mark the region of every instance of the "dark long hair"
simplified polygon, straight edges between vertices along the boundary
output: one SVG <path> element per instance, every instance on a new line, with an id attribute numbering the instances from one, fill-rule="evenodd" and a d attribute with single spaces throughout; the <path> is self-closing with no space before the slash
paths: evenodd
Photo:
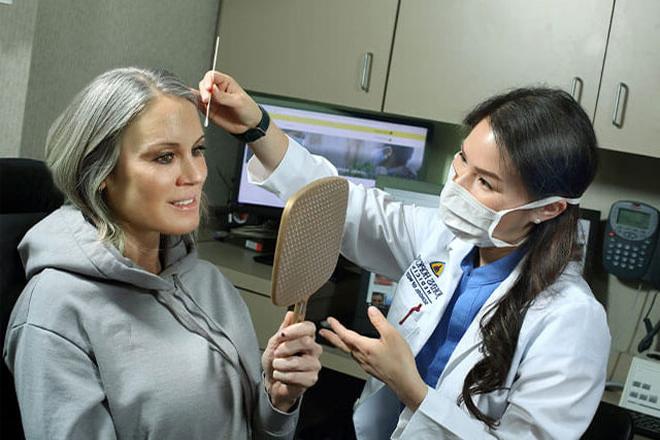
<path id="1" fill-rule="evenodd" d="M 544 88 L 524 88 L 493 97 L 480 104 L 465 117 L 464 124 L 472 130 L 483 119 L 488 119 L 500 151 L 519 175 L 529 195 L 535 200 L 550 196 L 580 197 L 596 175 L 598 156 L 597 140 L 589 117 L 568 93 L 560 90 Z M 553 284 L 571 261 L 578 257 L 577 234 L 578 206 L 568 205 L 564 212 L 552 219 L 534 226 L 526 243 L 526 255 L 518 278 L 510 289 L 481 320 L 480 327 L 483 342 L 481 348 L 483 358 L 467 373 L 459 401 L 463 401 L 471 414 L 492 428 L 499 423 L 482 412 L 473 401 L 473 396 L 494 391 L 502 388 L 508 374 L 526 312 L 537 296 Z"/>

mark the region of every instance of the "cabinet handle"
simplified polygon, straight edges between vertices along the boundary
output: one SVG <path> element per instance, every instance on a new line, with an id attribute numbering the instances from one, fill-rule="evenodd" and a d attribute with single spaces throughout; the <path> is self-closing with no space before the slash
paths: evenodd
<path id="1" fill-rule="evenodd" d="M 612 119 L 612 124 L 618 128 L 622 128 L 623 126 L 625 110 L 629 90 L 628 86 L 624 82 L 620 82 L 617 89 L 616 99 Z"/>
<path id="2" fill-rule="evenodd" d="M 372 64 L 373 54 L 372 52 L 366 52 L 363 57 L 361 77 L 360 84 L 360 88 L 365 92 L 369 92 L 370 80 L 371 68 Z"/>
<path id="3" fill-rule="evenodd" d="M 577 103 L 580 103 L 583 90 L 583 80 L 579 77 L 577 76 L 573 78 L 571 90 L 571 95 Z"/>

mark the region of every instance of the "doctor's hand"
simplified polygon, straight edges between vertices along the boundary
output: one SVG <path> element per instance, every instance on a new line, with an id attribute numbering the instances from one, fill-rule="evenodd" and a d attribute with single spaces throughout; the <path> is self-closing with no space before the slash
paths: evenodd
<path id="1" fill-rule="evenodd" d="M 208 71 L 199 83 L 199 92 L 195 91 L 198 96 L 198 107 L 202 114 L 206 112 L 207 102 L 211 99 L 210 113 L 209 117 L 214 123 L 232 134 L 238 134 L 257 126 L 261 118 L 261 111 L 254 100 L 249 96 L 233 78 L 228 75 L 215 71 Z"/>
<path id="2" fill-rule="evenodd" d="M 351 355 L 365 371 L 388 385 L 405 405 L 413 411 L 417 409 L 426 396 L 427 387 L 418 372 L 413 354 L 408 344 L 405 340 L 376 307 L 370 306 L 368 310 L 368 317 L 380 335 L 379 339 L 368 338 L 346 328 L 334 318 L 327 318 L 332 330 L 321 329 L 320 334 L 332 344 Z"/>
<path id="3" fill-rule="evenodd" d="M 241 134 L 259 125 L 263 113 L 256 103 L 241 87 L 232 77 L 216 71 L 208 71 L 199 84 L 199 91 L 192 91 L 198 95 L 198 107 L 202 114 L 206 112 L 207 103 L 211 100 L 209 117 L 211 121 L 231 134 Z M 273 171 L 279 164 L 287 151 L 289 139 L 272 119 L 266 130 L 266 135 L 251 143 L 250 146 L 258 159 L 266 170 Z"/>
<path id="4" fill-rule="evenodd" d="M 265 378 L 265 385 L 273 406 L 282 411 L 289 411 L 306 389 L 316 384 L 321 366 L 319 359 L 322 349 L 320 345 L 315 342 L 315 325 L 309 321 L 293 324 L 294 312 L 288 312 L 276 334 L 270 338 L 262 357 L 262 366 Z"/>

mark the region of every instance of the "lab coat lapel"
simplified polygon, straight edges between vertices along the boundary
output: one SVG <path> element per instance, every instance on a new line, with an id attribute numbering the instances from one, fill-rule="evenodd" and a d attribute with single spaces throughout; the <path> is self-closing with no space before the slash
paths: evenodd
<path id="1" fill-rule="evenodd" d="M 471 352 L 478 348 L 482 341 L 480 330 L 480 322 L 483 317 L 490 308 L 494 304 L 505 295 L 519 275 L 521 266 L 523 262 L 522 259 L 512 272 L 493 292 L 483 305 L 459 342 L 447 363 L 437 383 L 441 383 L 443 379 L 465 359 Z M 466 365 L 462 368 L 471 368 L 472 364 Z"/>
<path id="2" fill-rule="evenodd" d="M 461 262 L 472 249 L 474 245 L 469 244 L 455 238 L 448 246 L 448 254 L 446 258 L 446 265 L 442 273 L 438 279 L 437 283 L 442 295 L 434 305 L 421 316 L 417 324 L 419 331 L 412 333 L 408 339 L 409 344 L 415 357 L 419 352 L 439 323 L 440 319 L 456 289 L 462 275 Z"/>

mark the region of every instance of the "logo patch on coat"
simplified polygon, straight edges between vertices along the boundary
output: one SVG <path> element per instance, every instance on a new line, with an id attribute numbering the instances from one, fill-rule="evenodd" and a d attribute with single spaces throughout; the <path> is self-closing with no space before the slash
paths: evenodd
<path id="1" fill-rule="evenodd" d="M 445 264 L 444 262 L 436 261 L 437 262 L 432 262 L 431 261 L 430 266 L 435 276 L 438 277 L 442 274 L 443 270 L 444 270 Z"/>
<path id="2" fill-rule="evenodd" d="M 442 293 L 439 288 L 430 269 L 430 265 L 427 266 L 427 262 L 418 257 L 411 265 L 405 273 L 405 277 L 410 281 L 410 286 L 419 297 L 424 305 L 432 303 L 434 299 L 436 299 L 443 294 Z"/>

